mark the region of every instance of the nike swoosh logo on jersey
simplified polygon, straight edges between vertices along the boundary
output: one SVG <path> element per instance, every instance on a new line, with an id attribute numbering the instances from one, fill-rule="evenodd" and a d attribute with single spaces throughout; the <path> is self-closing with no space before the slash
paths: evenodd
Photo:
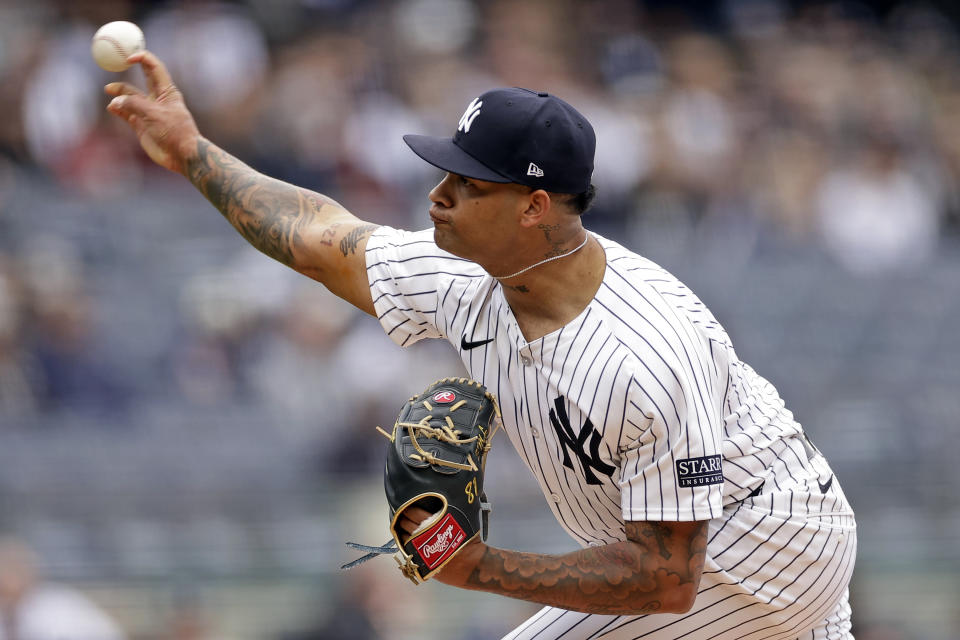
<path id="1" fill-rule="evenodd" d="M 462 336 L 461 341 L 461 350 L 470 350 L 489 343 L 493 341 L 493 338 L 489 338 L 484 340 L 476 341 L 468 341 L 465 336 Z"/>
<path id="2" fill-rule="evenodd" d="M 826 483 L 820 483 L 818 480 L 818 484 L 822 494 L 824 494 L 829 490 L 832 485 L 834 478 L 833 474 Z"/>

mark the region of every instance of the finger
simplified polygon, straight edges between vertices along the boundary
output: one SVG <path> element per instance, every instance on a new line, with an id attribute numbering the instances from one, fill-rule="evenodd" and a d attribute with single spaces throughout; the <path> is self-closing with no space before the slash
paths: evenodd
<path id="1" fill-rule="evenodd" d="M 107 106 L 108 111 L 123 118 L 128 119 L 132 115 L 143 116 L 146 112 L 146 108 L 149 103 L 149 99 L 145 96 L 141 95 L 121 95 L 112 99 Z"/>
<path id="2" fill-rule="evenodd" d="M 165 66 L 156 55 L 149 51 L 145 50 L 134 54 L 127 58 L 127 62 L 133 64 L 139 63 L 143 69 L 147 82 L 149 92 L 152 96 L 156 96 L 172 87 L 173 83 L 168 71 Z"/>
<path id="3" fill-rule="evenodd" d="M 412 506 L 405 510 L 403 515 L 418 524 L 432 515 L 430 512 L 420 507 Z"/>
<path id="4" fill-rule="evenodd" d="M 415 529 L 417 525 L 411 520 L 405 517 L 401 516 L 397 523 L 399 528 L 407 534 L 411 534 Z"/>
<path id="5" fill-rule="evenodd" d="M 402 530 L 408 534 L 412 534 L 417 531 L 425 520 L 431 517 L 431 513 L 419 507 L 412 506 L 405 509 L 398 520 L 398 525 Z"/>
<path id="6" fill-rule="evenodd" d="M 143 95 L 143 92 L 138 88 L 128 83 L 122 82 L 112 82 L 104 86 L 104 91 L 109 95 L 117 96 L 122 95 Z"/>

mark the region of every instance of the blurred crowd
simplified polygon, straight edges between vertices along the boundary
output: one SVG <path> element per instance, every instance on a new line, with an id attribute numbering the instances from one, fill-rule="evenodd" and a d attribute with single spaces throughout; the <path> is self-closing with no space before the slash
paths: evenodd
<path id="1" fill-rule="evenodd" d="M 308 410 L 317 389 L 359 382 L 328 362 L 355 360 L 361 351 L 346 346 L 350 312 L 294 285 L 244 291 L 245 282 L 268 269 L 242 256 L 188 277 L 177 297 L 181 315 L 160 346 L 147 389 L 109 358 L 112 349 L 95 343 L 105 308 L 115 304 L 94 280 L 110 269 L 125 269 L 125 251 L 160 223 L 124 221 L 131 237 L 122 237 L 107 214 L 97 217 L 98 233 L 77 221 L 39 233 L 31 208 L 47 194 L 73 206 L 56 214 L 97 216 L 105 203 L 188 188 L 156 174 L 123 124 L 106 115 L 102 85 L 116 77 L 95 67 L 88 53 L 90 35 L 99 23 L 125 17 L 143 25 L 149 47 L 165 60 L 206 136 L 270 175 L 327 193 L 369 220 L 409 228 L 425 227 L 426 192 L 437 173 L 411 155 L 400 140 L 403 132 L 449 133 L 464 104 L 487 86 L 508 85 L 548 89 L 582 108 L 599 133 L 595 181 L 601 194 L 588 224 L 631 245 L 653 226 L 721 221 L 748 234 L 778 234 L 820 247 L 844 269 L 866 275 L 923 267 L 958 226 L 958 178 L 960 174 L 960 41 L 955 23 L 929 3 L 905 2 L 881 13 L 857 2 L 788 3 L 783 0 L 726 0 L 707 14 L 628 0 L 400 0 L 296 0 L 225 3 L 199 0 L 179 2 L 30 2 L 0 7 L 0 415 L 26 416 L 68 410 L 122 413 L 145 394 L 171 393 L 176 402 L 208 404 L 256 396 L 296 413 Z M 192 236 L 188 219 L 180 230 L 182 239 Z M 137 69 L 125 79 L 143 82 Z"/>
<path id="2" fill-rule="evenodd" d="M 663 251 L 693 236 L 720 257 L 706 279 L 735 281 L 753 253 L 799 247 L 858 284 L 927 277 L 925 269 L 960 248 L 960 33 L 951 1 L 858 2 L 853 0 L 261 0 L 238 1 L 0 0 L 0 436 L 23 433 L 170 431 L 170 425 L 225 425 L 235 440 L 245 424 L 300 452 L 313 472 L 366 474 L 380 465 L 372 426 L 392 419 L 402 400 L 434 379 L 463 370 L 451 349 L 441 343 L 396 350 L 377 325 L 312 283 L 252 251 L 187 182 L 150 164 L 126 125 L 107 115 L 103 84 L 120 78 L 143 86 L 138 68 L 118 76 L 99 69 L 89 55 L 90 36 L 101 23 L 124 18 L 143 26 L 148 46 L 166 62 L 205 136 L 264 173 L 329 195 L 366 220 L 413 230 L 429 226 L 427 191 L 440 176 L 402 144 L 403 133 L 451 134 L 466 103 L 490 86 L 520 86 L 553 92 L 575 105 L 593 122 L 598 138 L 595 180 L 599 194 L 585 226 L 639 250 Z M 955 367 L 956 342 L 929 353 L 932 366 Z M 893 457 L 895 436 L 852 444 Z M 931 307 L 949 315 L 951 298 L 930 288 Z M 954 407 L 957 395 L 944 387 L 931 407 Z M 935 318 L 926 337 L 954 335 L 952 327 Z M 668 267 L 681 273 L 689 254 L 679 249 Z M 10 509 L 0 514 L 0 530 L 20 525 Z M 792 370 L 784 377 L 822 377 L 819 369 Z M 927 437 L 929 451 L 944 447 L 938 430 Z M 744 309 L 769 321 L 774 309 Z M 309 637 L 349 637 L 333 629 Z M 959 292 L 946 270 L 946 291 Z"/>

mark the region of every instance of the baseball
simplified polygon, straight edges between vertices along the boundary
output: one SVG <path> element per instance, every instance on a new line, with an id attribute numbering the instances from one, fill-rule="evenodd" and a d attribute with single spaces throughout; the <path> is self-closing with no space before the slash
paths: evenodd
<path id="1" fill-rule="evenodd" d="M 130 65 L 126 63 L 126 58 L 135 53 L 145 49 L 145 40 L 143 32 L 136 24 L 126 21 L 114 21 L 101 26 L 93 37 L 91 48 L 92 57 L 100 67 L 108 71 L 115 72 L 126 70 Z"/>

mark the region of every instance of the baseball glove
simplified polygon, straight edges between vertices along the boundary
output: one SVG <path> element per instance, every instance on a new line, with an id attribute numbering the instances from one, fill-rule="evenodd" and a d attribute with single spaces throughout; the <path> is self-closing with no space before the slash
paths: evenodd
<path id="1" fill-rule="evenodd" d="M 485 539 L 490 508 L 483 490 L 483 471 L 491 439 L 500 426 L 500 413 L 495 396 L 478 382 L 465 378 L 444 378 L 432 384 L 404 404 L 390 434 L 377 427 L 389 440 L 384 477 L 385 490 L 390 512 L 389 530 L 393 540 L 378 548 L 347 542 L 350 547 L 369 552 L 366 556 L 341 567 L 349 568 L 381 553 L 393 553 L 403 573 L 416 584 L 426 581 L 441 569 L 462 548 L 479 534 Z M 406 533 L 398 528 L 398 520 L 405 509 L 415 505 L 431 514 L 405 542 Z"/>

